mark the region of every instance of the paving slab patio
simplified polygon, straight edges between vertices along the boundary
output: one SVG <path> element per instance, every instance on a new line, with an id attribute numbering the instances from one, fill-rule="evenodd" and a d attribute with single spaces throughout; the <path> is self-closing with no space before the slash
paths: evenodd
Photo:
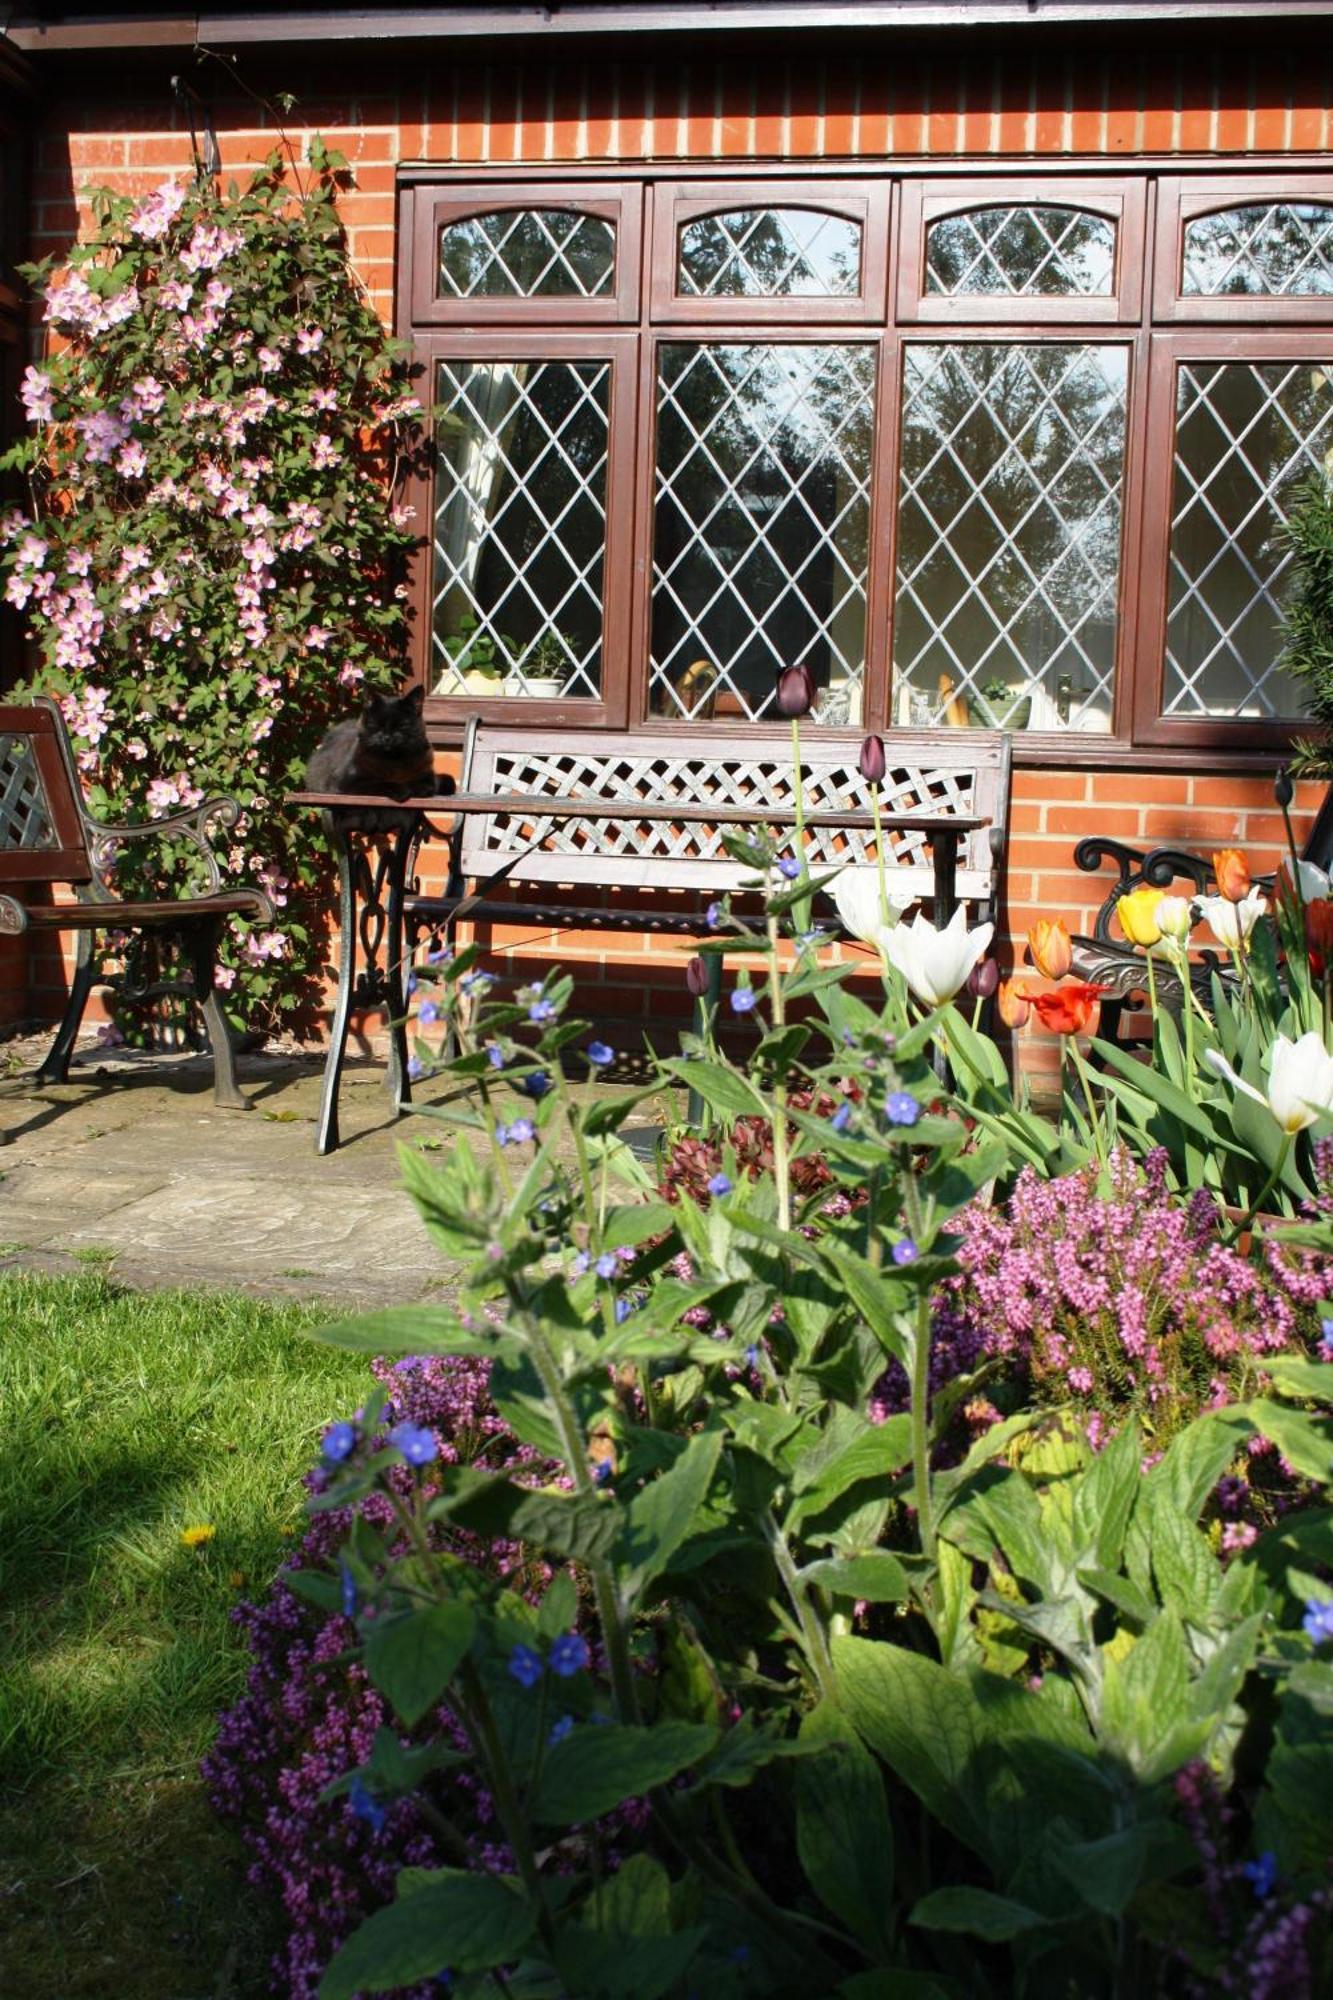
<path id="1" fill-rule="evenodd" d="M 240 1083 L 253 1108 L 242 1114 L 213 1106 L 211 1062 L 198 1056 L 150 1057 L 89 1047 L 78 1051 L 67 1085 L 37 1086 L 32 1075 L 48 1043 L 43 1037 L 0 1046 L 0 1266 L 60 1272 L 103 1261 L 126 1284 L 143 1287 L 234 1288 L 274 1297 L 329 1298 L 357 1308 L 447 1296 L 451 1268 L 429 1241 L 415 1207 L 401 1190 L 397 1147 L 431 1140 L 447 1128 L 421 1117 L 394 1118 L 385 1092 L 383 1065 L 372 1061 L 350 1067 L 343 1082 L 342 1149 L 321 1160 L 313 1149 L 322 1068 L 318 1056 L 270 1052 L 239 1058 Z"/>

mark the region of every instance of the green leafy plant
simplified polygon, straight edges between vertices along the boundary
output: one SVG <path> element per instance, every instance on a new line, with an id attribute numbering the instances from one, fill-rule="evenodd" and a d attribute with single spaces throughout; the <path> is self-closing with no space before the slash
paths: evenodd
<path id="1" fill-rule="evenodd" d="M 274 152 L 243 189 L 201 175 L 138 200 L 94 190 L 95 230 L 64 259 L 26 268 L 59 345 L 24 377 L 23 398 L 34 429 L 2 462 L 26 476 L 30 505 L 4 522 L 4 597 L 23 614 L 40 659 L 24 686 L 60 699 L 95 811 L 113 821 L 152 819 L 218 791 L 236 793 L 244 809 L 225 859 L 228 878 L 263 882 L 281 910 L 278 926 L 225 940 L 222 973 L 244 1014 L 265 1025 L 317 994 L 329 857 L 313 818 L 294 816 L 283 795 L 299 786 L 309 752 L 332 721 L 354 710 L 364 690 L 394 686 L 407 674 L 406 560 L 415 540 L 398 488 L 422 441 L 405 355 L 386 335 L 349 264 L 335 197 L 350 177 L 343 158 L 313 140 L 308 175 Z"/>

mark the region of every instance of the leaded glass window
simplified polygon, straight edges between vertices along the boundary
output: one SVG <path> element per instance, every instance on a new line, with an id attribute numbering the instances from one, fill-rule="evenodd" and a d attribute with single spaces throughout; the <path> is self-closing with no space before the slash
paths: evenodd
<path id="1" fill-rule="evenodd" d="M 1333 204 L 1293 201 L 1256 202 L 1188 220 L 1184 230 L 1181 295 L 1194 297 L 1241 296 L 1279 298 L 1333 296 Z"/>
<path id="2" fill-rule="evenodd" d="M 1114 290 L 1115 226 L 1108 218 L 1082 210 L 1052 205 L 1009 205 L 978 208 L 942 217 L 931 224 L 926 237 L 926 292 L 955 296 L 1109 296 Z"/>
<path id="3" fill-rule="evenodd" d="M 436 381 L 438 452 L 433 533 L 433 690 L 436 694 L 596 697 L 601 689 L 610 361 L 604 360 L 440 361 Z"/>
<path id="4" fill-rule="evenodd" d="M 1322 365 L 1287 361 L 1187 362 L 1177 374 L 1164 713 L 1175 716 L 1273 717 L 1298 715 L 1303 705 L 1297 687 L 1278 665 L 1282 644 L 1279 623 L 1284 576 L 1292 559 L 1282 533 L 1293 493 L 1322 463 L 1333 442 L 1332 360 Z"/>
<path id="5" fill-rule="evenodd" d="M 989 726 L 1110 729 L 1121 552 L 1122 493 L 1128 370 L 1127 351 L 1121 344 L 910 343 L 904 360 L 897 586 L 894 622 L 895 717 L 902 722 L 964 721 Z"/>
<path id="6" fill-rule="evenodd" d="M 498 210 L 466 217 L 448 224 L 440 233 L 439 296 L 458 299 L 517 298 L 588 299 L 611 293 L 615 261 L 615 231 L 605 218 L 564 209 L 534 208 Z"/>
<path id="7" fill-rule="evenodd" d="M 701 216 L 680 229 L 677 286 L 680 295 L 704 297 L 846 297 L 861 291 L 861 224 L 834 214 L 796 208 L 753 208 Z"/>
<path id="8" fill-rule="evenodd" d="M 808 664 L 822 692 L 819 715 L 827 721 L 856 722 L 861 716 L 876 351 L 870 343 L 667 343 L 660 349 L 650 684 L 652 710 L 664 715 L 771 717 L 777 670 L 788 665 Z"/>

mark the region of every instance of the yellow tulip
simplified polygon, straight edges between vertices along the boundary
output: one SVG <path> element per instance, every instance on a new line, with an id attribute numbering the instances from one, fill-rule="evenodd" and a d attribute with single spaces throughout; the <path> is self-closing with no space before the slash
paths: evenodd
<path id="1" fill-rule="evenodd" d="M 1160 942 L 1162 934 L 1157 918 L 1158 909 L 1164 897 L 1164 891 L 1145 886 L 1117 899 L 1117 912 L 1124 936 L 1131 943 L 1142 948 L 1148 948 Z"/>

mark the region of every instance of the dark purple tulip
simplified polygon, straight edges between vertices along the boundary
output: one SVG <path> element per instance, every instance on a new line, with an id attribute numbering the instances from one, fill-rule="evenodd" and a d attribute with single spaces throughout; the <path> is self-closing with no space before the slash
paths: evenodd
<path id="1" fill-rule="evenodd" d="M 708 988 L 708 966 L 703 956 L 694 956 L 686 963 L 685 978 L 687 989 L 691 995 L 697 998 L 706 995 Z"/>
<path id="2" fill-rule="evenodd" d="M 1279 808 L 1285 812 L 1292 802 L 1294 795 L 1294 787 L 1287 768 L 1282 766 L 1278 771 L 1274 786 L 1274 796 Z"/>
<path id="3" fill-rule="evenodd" d="M 999 982 L 999 972 L 998 965 L 994 958 L 985 957 L 974 966 L 967 979 L 967 990 L 973 997 L 985 1000 L 991 998 L 996 992 Z"/>
<path id="4" fill-rule="evenodd" d="M 886 753 L 882 737 L 872 733 L 865 737 L 860 750 L 859 763 L 860 774 L 868 783 L 879 784 L 883 780 L 886 770 Z"/>
<path id="5" fill-rule="evenodd" d="M 782 716 L 795 719 L 809 713 L 818 697 L 813 675 L 807 666 L 793 666 L 778 671 L 776 705 Z"/>

